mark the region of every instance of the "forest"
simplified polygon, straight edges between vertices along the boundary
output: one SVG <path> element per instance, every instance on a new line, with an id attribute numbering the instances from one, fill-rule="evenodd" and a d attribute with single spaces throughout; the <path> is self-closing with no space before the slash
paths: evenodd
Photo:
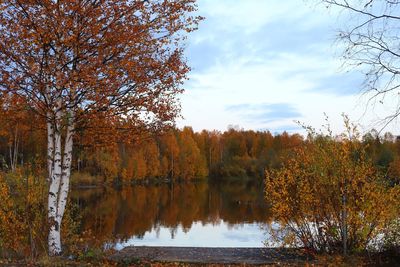
<path id="1" fill-rule="evenodd" d="M 225 132 L 204 130 L 200 132 L 194 132 L 191 127 L 165 129 L 162 133 L 142 132 L 138 135 L 131 131 L 129 126 L 118 121 L 98 118 L 92 121 L 85 121 L 89 126 L 84 130 L 78 131 L 74 145 L 74 152 L 72 165 L 74 172 L 71 182 L 75 185 L 102 184 L 123 184 L 144 181 L 177 181 L 209 178 L 215 180 L 255 178 L 262 179 L 266 170 L 275 169 L 282 167 L 282 158 L 294 149 L 307 143 L 307 137 L 299 134 L 275 133 L 264 131 L 243 130 L 238 127 L 229 127 Z M 31 167 L 44 169 L 44 165 L 46 137 L 43 132 L 45 124 L 41 118 L 30 111 L 22 98 L 18 97 L 11 98 L 1 97 L 0 124 L 0 168 L 4 171 L 11 171 L 17 168 Z M 388 180 L 397 183 L 400 179 L 400 139 L 388 132 L 381 136 L 375 129 L 362 136 L 362 142 L 367 145 L 368 155 L 376 167 L 384 173 Z"/>

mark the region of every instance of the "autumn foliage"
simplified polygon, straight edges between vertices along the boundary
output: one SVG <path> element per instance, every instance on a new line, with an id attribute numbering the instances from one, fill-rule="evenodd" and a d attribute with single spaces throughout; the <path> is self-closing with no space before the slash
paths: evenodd
<path id="1" fill-rule="evenodd" d="M 195 0 L 170 1 L 127 1 L 123 0 L 103 1 L 31 1 L 8 0 L 0 2 L 0 91 L 3 97 L 10 97 L 14 102 L 14 106 L 22 97 L 22 102 L 45 121 L 47 136 L 47 150 L 46 154 L 49 186 L 48 195 L 48 208 L 49 234 L 48 241 L 49 255 L 59 255 L 62 251 L 60 230 L 68 198 L 74 142 L 78 130 L 88 126 L 98 119 L 111 122 L 115 129 L 142 131 L 158 131 L 167 126 L 172 126 L 180 110 L 177 95 L 183 91 L 182 85 L 189 70 L 184 58 L 182 42 L 190 32 L 196 29 L 201 18 L 192 14 L 197 8 Z M 15 170 L 18 157 L 19 138 L 18 133 L 21 129 L 17 126 L 10 137 L 14 143 L 10 152 L 11 169 Z M 6 117 L 11 120 L 19 114 L 14 112 Z M 96 127 L 95 133 L 104 133 Z"/>
<path id="2" fill-rule="evenodd" d="M 44 203 L 47 195 L 45 180 L 37 174 L 26 174 L 23 169 L 18 168 L 12 173 L 0 173 L 0 198 L 2 205 L 0 212 L 1 221 L 0 228 L 0 253 L 1 257 L 25 257 L 34 258 L 39 254 L 46 250 L 44 241 L 46 237 L 43 231 L 46 230 L 46 212 Z"/>
<path id="3" fill-rule="evenodd" d="M 223 132 L 209 131 L 194 132 L 189 126 L 184 129 L 166 129 L 162 132 L 157 133 L 135 129 L 118 120 L 112 120 L 104 116 L 98 116 L 86 121 L 84 127 L 77 126 L 72 167 L 75 173 L 71 183 L 84 184 L 120 182 L 127 183 L 151 179 L 160 179 L 183 180 L 202 178 L 209 176 L 217 180 L 235 178 L 257 177 L 261 178 L 266 170 L 278 168 L 282 165 L 282 160 L 291 150 L 308 142 L 300 135 L 294 134 L 248 131 L 232 127 Z M 28 165 L 44 168 L 46 137 L 44 133 L 45 121 L 31 111 L 21 102 L 16 106 L 11 104 L 11 98 L 2 98 L 3 102 L 0 112 L 0 167 L 3 171 L 12 170 L 12 164 L 21 167 Z M 376 131 L 372 131 L 362 136 L 361 140 L 365 148 L 365 157 L 384 174 L 386 180 L 391 184 L 398 183 L 400 175 L 400 140 L 388 133 L 380 137 Z M 9 114 L 16 114 L 14 123 L 8 118 Z"/>
<path id="4" fill-rule="evenodd" d="M 361 138 L 355 127 L 345 118 L 345 123 L 348 131 L 340 136 L 335 137 L 329 131 L 327 135 L 317 134 L 310 129 L 308 138 L 303 145 L 295 149 L 284 159 L 282 168 L 268 171 L 266 177 L 266 199 L 271 203 L 272 212 L 278 224 L 271 227 L 271 233 L 275 240 L 286 244 L 305 247 L 316 251 L 329 252 L 340 252 L 348 250 L 352 252 L 368 249 L 382 249 L 384 235 L 388 226 L 398 218 L 400 200 L 399 196 L 400 190 L 400 185 L 391 185 L 384 175 L 376 166 L 367 153 L 368 146 L 360 140 Z"/>

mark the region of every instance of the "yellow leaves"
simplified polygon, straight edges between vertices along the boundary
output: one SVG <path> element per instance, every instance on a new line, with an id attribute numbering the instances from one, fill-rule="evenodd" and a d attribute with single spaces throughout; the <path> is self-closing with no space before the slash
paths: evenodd
<path id="1" fill-rule="evenodd" d="M 0 212 L 0 250 L 11 250 L 15 252 L 19 252 L 23 248 L 25 244 L 22 244 L 26 236 L 21 235 L 20 233 L 26 230 L 27 225 L 25 223 L 18 214 L 17 202 L 12 198 L 9 186 L 6 182 L 4 176 L 0 173 L 0 201 L 1 205 Z"/>
<path id="2" fill-rule="evenodd" d="M 346 124 L 348 128 L 347 134 L 342 135 L 342 140 L 336 140 L 330 136 L 325 137 L 312 135 L 306 144 L 293 150 L 290 157 L 284 159 L 285 163 L 282 168 L 266 172 L 266 184 L 265 188 L 267 200 L 271 202 L 275 218 L 279 221 L 296 222 L 293 227 L 288 224 L 281 225 L 283 230 L 289 228 L 289 234 L 300 230 L 307 233 L 312 244 L 320 242 L 314 249 L 327 249 L 320 246 L 332 246 L 336 243 L 328 244 L 333 240 L 340 242 L 340 235 L 330 233 L 333 228 L 340 229 L 343 221 L 342 213 L 344 209 L 347 214 L 346 220 L 349 229 L 353 229 L 349 234 L 349 243 L 355 247 L 364 246 L 378 233 L 378 229 L 397 217 L 400 205 L 400 200 L 398 194 L 400 186 L 389 186 L 384 182 L 384 178 L 367 158 L 366 153 L 366 147 L 357 139 L 352 137 L 357 136 L 356 129 Z M 309 224 L 317 224 L 323 223 L 325 231 L 316 236 Z M 328 235 L 330 241 L 324 240 Z M 345 204 L 342 199 L 346 199 Z"/>
<path id="3" fill-rule="evenodd" d="M 43 230 L 47 228 L 46 214 L 47 186 L 46 180 L 41 176 L 26 174 L 27 169 L 17 169 L 14 173 L 0 174 L 0 201 L 1 205 L 0 210 L 0 252 L 7 253 L 11 252 L 15 255 L 30 257 L 35 257 L 43 247 L 44 241 L 47 237 L 47 233 Z M 66 236 L 63 240 L 67 240 Z"/>

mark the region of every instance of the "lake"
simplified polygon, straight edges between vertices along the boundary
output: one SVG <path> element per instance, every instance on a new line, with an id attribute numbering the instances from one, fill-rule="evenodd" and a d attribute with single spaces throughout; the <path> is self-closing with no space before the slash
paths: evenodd
<path id="1" fill-rule="evenodd" d="M 77 188 L 72 189 L 72 202 L 79 206 L 81 211 L 83 230 L 89 230 L 96 237 L 96 241 L 118 249 L 131 245 L 162 246 L 232 247 L 262 247 L 266 236 L 263 227 L 270 222 L 270 215 L 263 194 L 263 186 L 261 182 L 251 180 L 219 183 L 205 181 L 169 184 L 125 186 L 121 188 L 103 187 L 83 189 Z"/>

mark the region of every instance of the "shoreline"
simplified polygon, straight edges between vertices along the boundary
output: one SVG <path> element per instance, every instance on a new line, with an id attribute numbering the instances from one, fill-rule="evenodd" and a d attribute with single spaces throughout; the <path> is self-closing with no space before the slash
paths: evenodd
<path id="1" fill-rule="evenodd" d="M 140 261 L 163 262 L 174 262 L 200 264 L 252 264 L 256 265 L 269 264 L 289 264 L 310 263 L 314 261 L 313 257 L 304 253 L 301 249 L 277 248 L 243 248 L 221 247 L 178 247 L 156 246 L 129 246 L 113 254 L 109 259 L 113 261 L 131 263 Z"/>
<path id="2" fill-rule="evenodd" d="M 95 182 L 89 183 L 77 181 L 72 183 L 71 186 L 72 188 L 81 189 L 89 189 L 103 187 L 115 187 L 115 188 L 127 186 L 144 186 L 171 185 L 175 185 L 193 183 L 201 183 L 205 182 L 210 183 L 221 183 L 228 182 L 232 183 L 251 182 L 263 182 L 263 178 L 257 177 L 248 176 L 242 177 L 228 177 L 217 179 L 213 176 L 206 176 L 208 177 L 186 179 L 176 178 L 177 179 L 167 178 L 146 178 L 138 180 L 133 180 L 129 182 L 116 181 L 112 182 Z M 93 179 L 97 179 L 96 176 L 92 176 Z"/>

